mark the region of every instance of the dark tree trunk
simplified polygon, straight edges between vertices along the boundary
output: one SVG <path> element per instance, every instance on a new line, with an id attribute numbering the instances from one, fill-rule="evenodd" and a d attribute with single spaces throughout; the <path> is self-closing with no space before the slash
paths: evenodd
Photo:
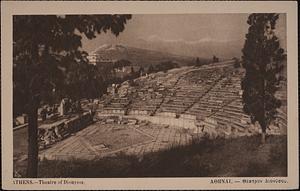
<path id="1" fill-rule="evenodd" d="M 261 130 L 262 128 L 261 137 L 261 143 L 264 144 L 265 144 L 266 140 L 266 124 L 264 123 L 262 124 L 261 125 Z"/>
<path id="2" fill-rule="evenodd" d="M 32 105 L 28 112 L 28 150 L 27 169 L 27 177 L 30 178 L 36 178 L 38 173 L 38 126 L 37 122 L 38 120 L 37 107 L 36 105 Z"/>
<path id="3" fill-rule="evenodd" d="M 266 113 L 265 104 L 265 93 L 266 89 L 265 91 L 266 84 L 265 75 L 266 71 L 265 73 L 265 68 L 263 69 L 262 86 L 262 91 L 263 107 L 263 111 L 262 122 L 261 127 L 262 131 L 261 136 L 261 143 L 264 144 L 265 144 L 266 138 L 266 118 L 265 111 Z"/>

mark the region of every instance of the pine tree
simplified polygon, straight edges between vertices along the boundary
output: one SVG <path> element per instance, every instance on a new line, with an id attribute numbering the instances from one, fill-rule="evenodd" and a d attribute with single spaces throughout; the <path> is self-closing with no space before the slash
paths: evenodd
<path id="1" fill-rule="evenodd" d="M 280 15 L 274 13 L 262 14 L 251 14 L 248 19 L 247 22 L 250 26 L 246 35 L 246 39 L 243 50 L 242 49 L 243 54 L 242 58 L 244 67 L 246 71 L 246 73 L 242 81 L 244 111 L 251 116 L 252 123 L 259 122 L 262 132 L 262 143 L 264 143 L 266 131 L 270 124 L 276 117 L 277 111 L 275 110 L 281 106 L 281 101 L 275 97 L 275 93 L 279 88 L 279 84 L 281 79 L 280 72 L 283 68 L 282 62 L 285 56 L 284 51 L 280 46 L 279 40 L 275 34 L 275 28 L 276 22 Z"/>
<path id="2" fill-rule="evenodd" d="M 240 62 L 238 58 L 234 57 L 232 60 L 234 61 L 234 66 L 235 68 L 239 68 L 240 66 Z"/>
<path id="3" fill-rule="evenodd" d="M 213 60 L 212 58 L 213 62 L 214 63 L 219 62 L 219 58 L 214 55 L 213 56 Z"/>
<path id="4" fill-rule="evenodd" d="M 196 59 L 196 66 L 200 66 L 200 61 L 198 56 Z"/>
<path id="5" fill-rule="evenodd" d="M 152 64 L 151 64 L 148 69 L 148 72 L 149 74 L 155 72 L 155 70 Z"/>
<path id="6" fill-rule="evenodd" d="M 131 66 L 131 72 L 130 72 L 132 76 L 135 72 L 133 66 Z"/>
<path id="7" fill-rule="evenodd" d="M 142 65 L 139 70 L 139 75 L 142 76 L 144 75 L 144 67 Z"/>

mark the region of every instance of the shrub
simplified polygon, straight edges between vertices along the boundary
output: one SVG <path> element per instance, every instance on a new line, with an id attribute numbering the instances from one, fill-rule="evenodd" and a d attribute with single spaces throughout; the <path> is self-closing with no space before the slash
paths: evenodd
<path id="1" fill-rule="evenodd" d="M 272 146 L 270 150 L 269 160 L 268 161 L 271 167 L 277 167 L 280 172 L 279 174 L 283 174 L 283 176 L 286 176 L 287 174 L 287 143 L 285 139 L 280 139 L 277 144 Z"/>
<path id="2" fill-rule="evenodd" d="M 257 162 L 252 161 L 248 163 L 244 171 L 243 171 L 238 175 L 241 177 L 265 177 L 269 176 L 270 172 L 270 169 L 268 165 Z"/>
<path id="3" fill-rule="evenodd" d="M 88 178 L 103 177 L 197 177 L 222 176 L 261 176 L 285 176 L 287 167 L 286 162 L 286 137 L 269 137 L 268 141 L 274 145 L 270 150 L 270 159 L 262 160 L 257 155 L 260 143 L 260 136 L 244 137 L 227 139 L 220 137 L 213 139 L 209 139 L 209 137 L 202 137 L 194 136 L 192 140 L 186 145 L 173 145 L 168 149 L 157 152 L 152 152 L 142 156 L 133 156 L 122 153 L 113 156 L 90 161 L 73 159 L 69 161 L 63 161 L 55 160 L 51 161 L 45 160 L 40 163 L 39 177 L 84 177 Z"/>

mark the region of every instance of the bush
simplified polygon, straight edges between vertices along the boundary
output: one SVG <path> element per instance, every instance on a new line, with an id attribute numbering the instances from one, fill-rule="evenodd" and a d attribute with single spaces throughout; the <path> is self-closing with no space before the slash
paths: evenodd
<path id="1" fill-rule="evenodd" d="M 257 162 L 252 161 L 248 163 L 246 169 L 238 175 L 241 177 L 265 177 L 269 176 L 270 172 L 270 169 L 268 165 Z"/>
<path id="2" fill-rule="evenodd" d="M 280 173 L 278 173 L 284 175 L 282 176 L 287 176 L 287 153 L 287 141 L 284 139 L 279 139 L 276 145 L 273 145 L 270 150 L 269 163 L 271 167 L 276 167 Z"/>
<path id="3" fill-rule="evenodd" d="M 240 63 L 239 62 L 235 62 L 234 64 L 234 68 L 240 68 Z"/>
<path id="4" fill-rule="evenodd" d="M 40 163 L 39 174 L 40 177 L 84 177 L 88 178 L 105 177 L 197 177 L 230 176 L 257 176 L 261 177 L 266 176 L 284 176 L 287 171 L 286 158 L 286 137 L 272 136 L 268 139 L 273 146 L 270 150 L 270 160 L 260 161 L 261 156 L 257 156 L 260 143 L 260 136 L 253 136 L 251 137 L 244 137 L 228 139 L 222 138 L 210 139 L 207 137 L 195 137 L 186 145 L 173 145 L 168 149 L 155 152 L 149 153 L 141 157 L 127 155 L 123 153 L 113 156 L 90 161 L 82 160 L 61 161 L 57 160 L 51 161 L 45 160 Z"/>
<path id="5" fill-rule="evenodd" d="M 157 72 L 162 71 L 166 73 L 167 71 L 174 68 L 178 68 L 178 64 L 172 61 L 165 61 L 167 62 L 163 62 L 155 66 L 155 71 Z"/>

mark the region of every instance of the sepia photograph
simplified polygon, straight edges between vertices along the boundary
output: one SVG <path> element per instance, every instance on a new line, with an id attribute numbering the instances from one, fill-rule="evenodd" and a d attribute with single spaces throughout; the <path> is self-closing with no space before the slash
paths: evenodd
<path id="1" fill-rule="evenodd" d="M 289 105 L 288 88 L 288 67 L 299 64 L 288 59 L 287 25 L 287 12 L 267 12 L 213 13 L 182 13 L 146 14 L 121 12 L 81 14 L 14 14 L 11 18 L 12 52 L 11 75 L 12 85 L 10 130 L 12 134 L 12 171 L 10 176 L 18 181 L 12 184 L 25 184 L 21 181 L 33 178 L 38 180 L 38 184 L 84 184 L 84 178 L 224 178 L 208 181 L 212 184 L 221 183 L 232 183 L 230 178 L 249 177 L 236 182 L 250 183 L 253 178 L 274 178 L 282 184 L 288 176 L 288 156 L 289 148 L 288 139 L 291 126 L 288 122 Z M 56 182 L 50 178 L 66 178 L 61 182 Z"/>

